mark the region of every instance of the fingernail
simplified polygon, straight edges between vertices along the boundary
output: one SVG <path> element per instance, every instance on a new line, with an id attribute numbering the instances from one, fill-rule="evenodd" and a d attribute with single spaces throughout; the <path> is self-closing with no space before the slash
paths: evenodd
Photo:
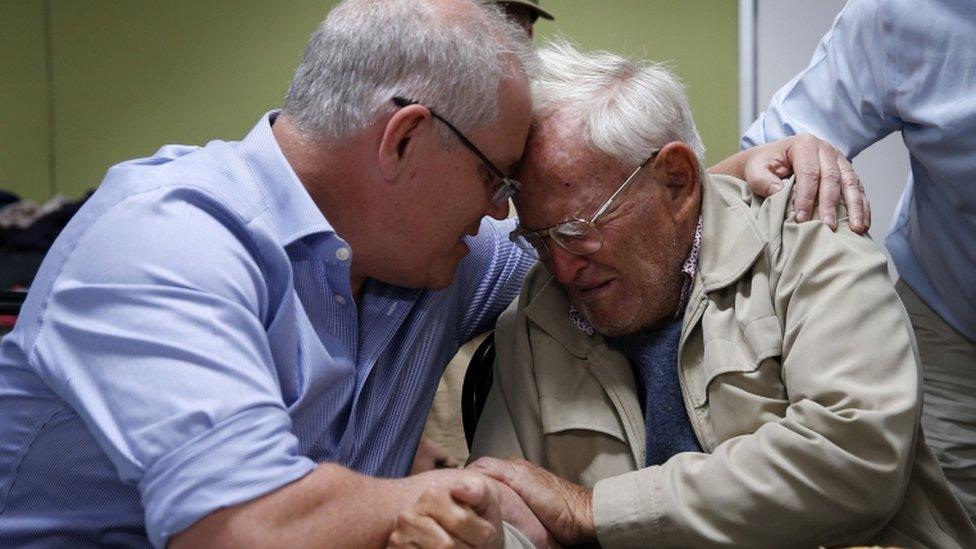
<path id="1" fill-rule="evenodd" d="M 803 210 L 798 210 L 796 216 L 796 220 L 801 223 L 806 221 L 808 216 L 808 215 L 807 211 Z"/>
<path id="2" fill-rule="evenodd" d="M 772 193 L 774 194 L 782 190 L 783 186 L 780 184 L 773 184 L 772 186 L 771 184 Z"/>
<path id="3" fill-rule="evenodd" d="M 823 219 L 824 223 L 830 227 L 835 227 L 835 217 L 830 214 L 826 214 Z"/>

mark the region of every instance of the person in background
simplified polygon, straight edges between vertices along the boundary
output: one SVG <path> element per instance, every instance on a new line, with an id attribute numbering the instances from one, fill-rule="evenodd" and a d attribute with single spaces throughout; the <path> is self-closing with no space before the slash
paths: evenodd
<path id="1" fill-rule="evenodd" d="M 745 148 L 809 131 L 839 147 L 850 158 L 889 134 L 900 131 L 909 152 L 911 171 L 885 242 L 900 276 L 896 287 L 914 326 L 922 362 L 925 398 L 923 425 L 927 441 L 933 448 L 955 493 L 976 521 L 976 69 L 976 3 L 969 0 L 853 0 L 846 5 L 816 49 L 808 67 L 777 91 L 767 108 L 741 138 Z M 821 206 L 829 210 L 837 198 L 837 189 L 821 189 Z M 810 208 L 815 188 L 800 184 L 805 207 Z M 771 190 L 756 178 L 752 190 L 765 193 Z"/>
<path id="2" fill-rule="evenodd" d="M 537 19 L 541 17 L 548 20 L 554 20 L 554 17 L 547 11 L 540 6 L 539 0 L 490 0 L 499 6 L 508 18 L 523 28 L 530 39 L 534 37 L 534 25 Z"/>

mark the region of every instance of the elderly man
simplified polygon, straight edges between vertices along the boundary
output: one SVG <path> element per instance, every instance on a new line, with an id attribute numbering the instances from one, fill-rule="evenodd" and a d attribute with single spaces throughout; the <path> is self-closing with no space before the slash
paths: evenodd
<path id="1" fill-rule="evenodd" d="M 703 149 L 681 87 L 664 67 L 638 64 L 608 53 L 586 54 L 562 44 L 541 53 L 543 66 L 533 89 L 535 119 L 519 174 L 524 186 L 516 201 L 521 226 L 512 237 L 538 254 L 543 264 L 530 273 L 519 300 L 498 322 L 495 380 L 475 437 L 472 456 L 524 457 L 520 460 L 480 459 L 472 467 L 512 486 L 561 544 L 597 542 L 608 547 L 793 547 L 873 543 L 916 547 L 976 547 L 976 532 L 949 488 L 918 427 L 921 408 L 917 355 L 910 325 L 886 272 L 885 262 L 868 237 L 852 234 L 843 215 L 835 234 L 819 220 L 798 223 L 791 198 L 792 182 L 766 201 L 752 195 L 743 180 L 705 174 L 701 166 Z"/>
<path id="2" fill-rule="evenodd" d="M 117 165 L 59 238 L 39 271 L 15 330 L 0 343 L 0 547 L 42 546 L 374 546 L 386 542 L 398 513 L 417 500 L 424 488 L 443 485 L 472 509 L 500 509 L 519 530 L 536 534 L 541 526 L 510 489 L 479 474 L 448 470 L 392 481 L 408 472 L 439 374 L 460 343 L 488 327 L 514 296 L 534 259 L 506 240 L 511 224 L 481 220 L 507 216 L 507 201 L 519 185 L 505 175 L 522 154 L 531 116 L 524 33 L 490 10 L 459 0 L 351 0 L 338 6 L 315 31 L 280 112 L 270 112 L 239 142 L 213 142 L 204 147 L 164 147 L 154 157 Z M 497 529 L 470 532 L 472 542 L 499 537 Z"/>

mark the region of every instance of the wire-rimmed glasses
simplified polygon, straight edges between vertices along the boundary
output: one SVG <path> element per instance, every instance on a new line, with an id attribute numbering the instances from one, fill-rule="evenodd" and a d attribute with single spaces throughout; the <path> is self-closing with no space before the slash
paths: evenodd
<path id="1" fill-rule="evenodd" d="M 480 159 L 489 172 L 497 181 L 490 191 L 491 201 L 495 206 L 500 206 L 505 203 L 517 193 L 521 187 L 520 182 L 507 176 L 498 168 L 459 130 L 450 122 L 430 108 L 426 106 L 432 117 L 446 125 L 468 149 Z M 398 106 L 402 108 L 410 105 L 419 104 L 419 102 L 402 96 L 396 96 L 391 99 Z"/>
<path id="2" fill-rule="evenodd" d="M 551 252 L 546 240 L 548 238 L 570 253 L 583 256 L 590 255 L 600 250 L 603 245 L 603 238 L 597 226 L 604 216 L 611 211 L 617 200 L 637 177 L 642 169 L 655 158 L 660 149 L 652 151 L 647 159 L 636 168 L 589 220 L 578 218 L 569 219 L 545 229 L 531 230 L 519 227 L 508 236 L 511 241 L 524 250 L 535 253 L 540 260 L 545 261 L 551 257 Z"/>

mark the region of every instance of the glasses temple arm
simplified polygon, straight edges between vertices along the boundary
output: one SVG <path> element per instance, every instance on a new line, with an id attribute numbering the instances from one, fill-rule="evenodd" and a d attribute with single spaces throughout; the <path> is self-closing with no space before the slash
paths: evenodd
<path id="1" fill-rule="evenodd" d="M 602 215 L 606 212 L 616 199 L 630 184 L 637 176 L 642 169 L 656 156 L 659 150 L 654 150 L 651 155 L 630 174 L 624 182 L 617 190 L 604 204 L 596 213 L 590 221 L 591 224 L 596 223 Z"/>
<path id="2" fill-rule="evenodd" d="M 472 142 L 451 123 L 432 110 L 428 109 L 432 116 L 439 120 L 452 130 L 462 143 L 474 153 L 489 169 L 495 177 L 503 180 L 507 178 Z"/>

